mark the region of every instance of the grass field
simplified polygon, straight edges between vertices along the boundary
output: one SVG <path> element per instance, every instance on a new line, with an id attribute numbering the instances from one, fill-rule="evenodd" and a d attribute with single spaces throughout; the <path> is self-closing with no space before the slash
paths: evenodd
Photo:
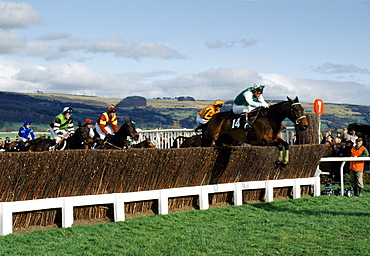
<path id="1" fill-rule="evenodd" d="M 158 215 L 128 220 L 124 222 L 101 224 L 90 226 L 76 226 L 65 229 L 57 229 L 46 231 L 37 231 L 25 234 L 12 234 L 0 238 L 0 255 L 370 255 L 370 200 L 370 186 L 366 185 L 364 197 L 321 196 L 317 197 L 267 203 L 252 204 L 199 211 L 194 211 L 164 215 Z"/>

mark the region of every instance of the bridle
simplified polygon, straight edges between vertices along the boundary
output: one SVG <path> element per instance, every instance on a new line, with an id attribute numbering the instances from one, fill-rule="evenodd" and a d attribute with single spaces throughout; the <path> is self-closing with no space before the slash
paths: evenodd
<path id="1" fill-rule="evenodd" d="M 294 120 L 295 124 L 298 124 L 298 121 L 304 118 L 306 118 L 306 116 L 304 115 L 300 116 L 296 118 L 295 119 L 294 111 L 292 107 L 296 105 L 301 105 L 301 103 L 299 102 L 295 102 L 297 103 L 292 103 L 291 106 L 291 114 Z"/>

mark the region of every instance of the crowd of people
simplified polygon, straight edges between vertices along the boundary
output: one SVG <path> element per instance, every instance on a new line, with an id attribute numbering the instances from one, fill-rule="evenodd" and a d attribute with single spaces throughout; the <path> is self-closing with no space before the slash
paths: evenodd
<path id="1" fill-rule="evenodd" d="M 338 132 L 335 137 L 328 130 L 323 138 L 321 143 L 333 148 L 333 157 L 369 157 L 370 143 L 370 139 L 366 133 L 363 137 L 359 137 L 353 129 L 349 134 L 347 128 L 343 128 L 342 133 Z M 363 172 L 369 169 L 369 165 L 368 162 L 362 161 L 351 161 L 344 166 L 345 172 L 349 173 L 351 178 L 351 185 L 353 189 L 355 196 L 362 196 L 363 194 L 364 183 L 363 180 Z M 330 172 L 330 178 L 335 182 L 340 182 L 340 170 L 342 162 L 333 162 L 331 171 Z"/>

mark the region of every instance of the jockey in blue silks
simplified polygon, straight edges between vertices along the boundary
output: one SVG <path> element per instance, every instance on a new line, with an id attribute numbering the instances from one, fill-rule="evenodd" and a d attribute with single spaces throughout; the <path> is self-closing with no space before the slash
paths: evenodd
<path id="1" fill-rule="evenodd" d="M 32 128 L 31 126 L 30 128 L 31 122 L 29 121 L 25 121 L 22 127 L 20 127 L 18 134 L 19 138 L 18 138 L 20 142 L 25 142 L 31 139 L 31 136 L 33 140 L 35 137 L 34 132 Z"/>
<path id="2" fill-rule="evenodd" d="M 33 130 L 30 126 L 31 122 L 29 121 L 24 121 L 23 127 L 22 125 L 20 128 L 18 134 L 18 140 L 19 142 L 15 145 L 14 149 L 15 149 L 18 151 L 23 151 L 25 150 L 25 146 L 24 143 L 32 138 L 33 140 L 35 137 Z"/>

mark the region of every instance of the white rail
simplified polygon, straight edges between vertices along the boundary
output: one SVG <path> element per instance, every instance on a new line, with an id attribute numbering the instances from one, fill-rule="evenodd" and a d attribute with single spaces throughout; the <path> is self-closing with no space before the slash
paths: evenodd
<path id="1" fill-rule="evenodd" d="M 190 137 L 197 134 L 193 129 L 160 129 L 158 130 L 138 130 L 139 136 L 140 136 L 138 142 L 142 141 L 146 137 L 150 138 L 157 148 L 171 148 L 175 139 L 179 136 Z M 288 126 L 285 131 L 281 133 L 281 137 L 289 143 L 291 143 L 295 129 L 293 126 Z M 179 139 L 177 147 L 183 142 L 183 139 Z"/>
<path id="2" fill-rule="evenodd" d="M 242 190 L 265 189 L 265 197 L 267 203 L 273 201 L 273 189 L 279 187 L 293 187 L 293 199 L 301 198 L 300 190 L 300 186 L 305 185 L 314 185 L 314 196 L 320 196 L 320 178 L 318 174 L 316 177 L 307 178 L 272 180 L 255 181 L 231 183 L 212 185 L 199 186 L 135 192 L 94 195 L 54 198 L 41 199 L 0 203 L 0 235 L 6 235 L 12 233 L 13 219 L 13 213 L 62 208 L 62 228 L 71 227 L 74 221 L 73 216 L 73 207 L 107 204 L 113 204 L 114 212 L 114 221 L 125 221 L 125 216 L 124 205 L 128 202 L 133 202 L 151 200 L 158 200 L 158 210 L 159 214 L 168 214 L 168 199 L 170 198 L 197 195 L 199 198 L 200 209 L 204 210 L 209 208 L 209 194 L 225 192 L 234 192 L 234 205 L 243 205 L 242 196 Z"/>
<path id="3" fill-rule="evenodd" d="M 327 158 L 322 158 L 321 157 L 320 162 L 342 162 L 340 169 L 340 174 L 341 194 L 343 197 L 344 193 L 344 171 L 343 169 L 346 162 L 357 161 L 370 161 L 370 157 L 325 157 Z"/>

